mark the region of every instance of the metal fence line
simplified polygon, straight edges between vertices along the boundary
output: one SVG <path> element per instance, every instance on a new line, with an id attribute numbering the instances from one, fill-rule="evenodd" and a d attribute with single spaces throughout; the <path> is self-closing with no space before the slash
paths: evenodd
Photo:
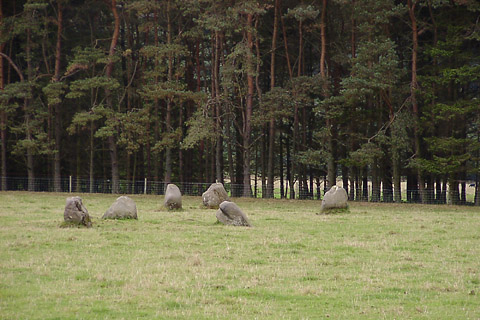
<path id="1" fill-rule="evenodd" d="M 95 179 L 92 184 L 89 179 L 77 178 L 70 176 L 59 181 L 60 190 L 55 190 L 54 178 L 35 178 L 29 189 L 28 178 L 18 177 L 0 177 L 6 186 L 5 191 L 59 192 L 64 193 L 91 193 L 112 194 L 112 181 L 108 179 Z M 141 180 L 132 181 L 126 180 L 119 180 L 119 187 L 118 194 L 140 194 L 163 195 L 168 183 L 160 181 L 153 181 L 145 178 Z M 374 191 L 370 184 L 367 189 L 361 188 L 353 190 L 348 190 L 350 201 L 371 202 L 394 202 L 394 190 L 382 188 Z M 295 199 L 311 199 L 315 200 L 322 199 L 325 192 L 323 183 L 313 185 L 306 189 L 299 188 L 299 184 L 294 185 Z M 186 182 L 180 183 L 172 182 L 179 187 L 183 195 L 200 196 L 207 190 L 211 183 L 202 183 Z M 435 190 L 427 190 L 423 196 L 426 203 L 435 204 L 447 204 L 448 193 L 446 189 L 439 193 Z M 460 191 L 456 196 L 458 200 L 456 204 L 474 205 L 475 184 L 466 184 L 469 189 L 462 195 Z M 401 193 L 402 197 L 401 202 L 411 202 L 418 203 L 420 198 L 419 189 L 414 190 L 402 189 Z M 231 197 L 241 197 L 243 193 L 243 185 L 226 182 L 224 186 Z M 261 184 L 251 185 L 251 197 L 262 198 L 264 190 Z M 274 192 L 274 198 L 281 198 L 280 187 L 275 187 Z M 285 191 L 284 198 L 290 199 L 290 187 Z"/>

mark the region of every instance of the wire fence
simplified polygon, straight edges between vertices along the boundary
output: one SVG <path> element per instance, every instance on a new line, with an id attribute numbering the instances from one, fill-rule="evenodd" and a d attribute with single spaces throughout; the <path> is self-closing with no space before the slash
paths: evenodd
<path id="1" fill-rule="evenodd" d="M 477 186 L 473 183 L 465 183 L 462 189 L 451 191 L 444 187 L 440 189 L 427 189 L 422 196 L 418 189 L 413 190 L 403 189 L 397 192 L 392 188 L 373 189 L 371 184 L 366 187 L 353 189 L 346 188 L 350 201 L 373 202 L 402 202 L 438 204 L 452 203 L 456 204 L 471 205 L 475 204 Z M 112 181 L 108 179 L 100 179 L 92 180 L 70 176 L 56 181 L 51 178 L 36 178 L 32 180 L 22 177 L 0 177 L 2 191 L 62 192 L 67 193 L 96 193 L 111 194 L 113 189 Z M 273 194 L 274 198 L 321 200 L 326 192 L 325 183 L 321 182 L 302 187 L 298 183 L 294 184 L 293 193 L 288 184 L 281 188 L 275 186 Z M 120 180 L 118 186 L 118 194 L 130 194 L 163 195 L 167 186 L 166 182 L 144 179 L 135 181 L 127 180 Z M 178 186 L 183 195 L 194 196 L 201 196 L 209 187 L 212 183 L 203 183 L 185 182 L 179 183 L 171 182 Z M 224 186 L 230 197 L 240 197 L 245 195 L 244 185 L 225 182 Z M 253 198 L 261 198 L 266 196 L 266 187 L 253 182 L 249 194 Z"/>

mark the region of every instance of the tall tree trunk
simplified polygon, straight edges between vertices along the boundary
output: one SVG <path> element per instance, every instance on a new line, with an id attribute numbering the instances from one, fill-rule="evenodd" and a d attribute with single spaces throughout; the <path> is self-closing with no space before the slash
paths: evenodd
<path id="1" fill-rule="evenodd" d="M 164 182 L 167 184 L 171 182 L 172 170 L 172 147 L 169 145 L 167 145 L 165 151 L 165 169 Z M 173 102 L 171 98 L 168 98 L 165 118 L 166 128 L 166 133 L 169 134 L 173 132 L 172 123 L 172 112 Z M 170 9 L 171 1 L 169 0 L 167 2 L 167 44 L 171 46 L 172 40 L 172 26 L 170 14 Z M 168 67 L 167 80 L 171 81 L 173 77 L 173 56 L 170 51 L 168 54 Z"/>
<path id="2" fill-rule="evenodd" d="M 7 190 L 7 167 L 6 156 L 7 144 L 6 140 L 7 136 L 7 129 L 6 131 L 7 123 L 7 116 L 6 112 L 2 110 L 0 113 L 0 129 L 1 151 L 1 174 L 0 172 L 1 177 L 0 190 L 4 191 Z M 0 61 L 0 72 L 3 72 L 3 61 Z M 4 89 L 3 82 L 0 86 L 0 91 Z M 3 81 L 3 77 L 2 79 L 0 81 Z"/>
<path id="3" fill-rule="evenodd" d="M 0 129 L 1 151 L 1 155 L 0 190 L 7 191 L 7 163 L 6 159 L 7 141 L 6 142 L 7 134 L 7 115 L 3 108 L 0 112 Z M 4 64 L 3 57 L 4 56 L 0 55 L 0 93 L 4 90 L 5 85 L 4 72 Z M 0 25 L 3 25 L 3 4 L 1 0 L 0 1 Z M 5 43 L 0 43 L 0 53 L 2 54 L 5 47 Z M 0 36 L 3 35 L 0 31 Z"/>
<path id="4" fill-rule="evenodd" d="M 261 170 L 261 178 L 262 198 L 264 198 L 266 193 L 266 178 L 267 167 L 266 162 L 267 158 L 266 147 L 266 126 L 264 125 L 262 126 L 261 150 L 260 158 Z M 257 93 L 258 101 L 259 105 L 262 105 L 262 91 L 260 85 L 261 62 L 260 41 L 258 35 L 255 39 L 256 61 L 255 81 L 255 85 Z M 256 19 L 254 29 L 258 30 L 259 19 Z M 256 149 L 258 146 L 257 142 Z"/>
<path id="5" fill-rule="evenodd" d="M 393 179 L 394 187 L 393 185 L 394 191 L 394 201 L 395 203 L 399 203 L 402 201 L 401 196 L 401 178 L 400 167 L 399 158 L 398 160 L 399 155 L 397 156 L 392 157 L 393 167 Z"/>
<path id="6" fill-rule="evenodd" d="M 349 170 L 347 166 L 346 165 L 342 165 L 341 170 L 342 168 L 342 186 L 345 190 L 348 195 L 349 193 Z"/>
<path id="7" fill-rule="evenodd" d="M 295 176 L 297 168 L 296 167 L 296 159 L 294 158 L 297 154 L 298 150 L 297 149 L 297 143 L 299 127 L 298 110 L 298 108 L 297 103 L 294 108 L 294 116 L 292 145 L 292 149 L 293 157 L 290 158 L 290 177 L 289 181 L 290 191 L 290 198 L 293 199 L 295 198 L 295 187 L 294 189 L 295 181 Z"/>
<path id="8" fill-rule="evenodd" d="M 455 205 L 459 204 L 460 200 L 459 189 L 458 191 L 459 184 L 455 177 L 449 177 L 448 182 L 448 191 L 447 198 L 448 196 L 447 202 L 448 204 Z"/>
<path id="9" fill-rule="evenodd" d="M 476 206 L 480 206 L 480 189 L 479 182 L 480 182 L 478 170 L 477 169 L 477 173 L 475 175 L 475 188 L 474 205 Z M 480 128 L 477 127 L 477 143 L 480 142 Z M 478 159 L 480 158 L 480 150 L 477 149 L 476 155 L 477 159 Z M 479 168 L 479 160 L 478 160 L 476 162 L 476 168 Z M 480 114 L 477 114 L 477 121 L 479 120 L 480 116 Z"/>
<path id="10" fill-rule="evenodd" d="M 181 184 L 182 189 L 184 188 L 183 183 L 185 182 L 184 179 L 184 156 L 182 148 L 178 148 L 178 164 L 179 176 L 178 180 Z M 184 110 L 183 106 L 180 106 L 179 111 L 179 127 L 181 131 L 182 136 L 183 138 L 184 114 Z"/>
<path id="11" fill-rule="evenodd" d="M 379 170 L 378 161 L 376 158 L 372 166 L 372 195 L 371 200 L 372 202 L 376 202 L 380 201 L 380 175 Z"/>
<path id="12" fill-rule="evenodd" d="M 351 29 L 351 53 L 352 59 L 356 57 L 356 28 L 355 9 L 355 4 L 356 0 L 352 0 L 352 8 Z"/>
<path id="13" fill-rule="evenodd" d="M 333 119 L 327 116 L 326 121 L 326 128 L 328 132 L 327 137 L 327 145 L 326 145 L 328 154 L 327 159 L 327 188 L 329 189 L 336 184 L 336 174 L 335 155 L 334 140 L 333 142 L 334 128 Z M 326 61 L 327 40 L 326 37 L 326 22 L 327 4 L 327 0 L 322 0 L 322 8 L 320 25 L 321 39 L 320 69 L 320 73 L 323 83 L 323 94 L 324 98 L 328 98 L 328 93 L 327 72 L 325 67 Z"/>
<path id="14" fill-rule="evenodd" d="M 284 190 L 284 179 L 283 160 L 284 162 L 283 155 L 283 147 L 282 134 L 280 131 L 279 138 L 279 150 L 280 148 L 279 155 L 279 167 L 280 187 L 280 197 L 283 199 L 285 197 Z"/>
<path id="15" fill-rule="evenodd" d="M 153 116 L 154 126 L 153 130 L 154 142 L 155 144 L 160 138 L 160 108 L 159 99 L 155 96 L 153 107 Z M 154 180 L 158 182 L 160 179 L 160 168 L 161 168 L 158 154 L 154 154 L 156 155 L 153 161 L 153 174 Z M 157 48 L 159 44 L 159 39 L 158 35 L 159 31 L 158 22 L 158 10 L 155 10 L 154 15 L 154 21 L 155 25 L 153 29 L 154 29 L 154 44 Z M 158 75 L 154 75 L 155 86 L 157 87 L 159 82 Z M 159 62 L 156 57 L 154 62 L 155 70 L 158 70 L 158 66 Z M 147 152 L 149 154 L 150 146 L 148 141 L 147 148 Z"/>
<path id="16" fill-rule="evenodd" d="M 368 201 L 369 199 L 368 180 L 368 168 L 366 167 L 362 170 L 363 175 L 362 184 L 362 200 L 364 201 Z"/>
<path id="17" fill-rule="evenodd" d="M 224 184 L 222 165 L 222 158 L 223 154 L 222 147 L 223 142 L 221 133 L 222 133 L 221 113 L 220 90 L 219 79 L 220 57 L 220 35 L 218 31 L 215 31 L 214 48 L 213 68 L 212 73 L 213 87 L 212 94 L 215 101 L 215 131 L 216 135 L 215 154 L 215 163 L 216 181 Z"/>
<path id="18" fill-rule="evenodd" d="M 54 107 L 55 113 L 55 140 L 54 167 L 53 177 L 54 183 L 54 192 L 61 192 L 61 152 L 60 148 L 62 128 L 61 113 L 61 104 L 57 103 Z M 55 83 L 60 81 L 61 73 L 60 66 L 61 68 L 62 41 L 63 23 L 63 8 L 62 4 L 59 0 L 57 3 L 58 20 L 57 18 L 57 36 L 55 58 L 55 66 L 54 75 L 52 81 Z"/>
<path id="19" fill-rule="evenodd" d="M 120 25 L 120 18 L 116 6 L 116 0 L 111 0 L 111 7 L 112 13 L 114 17 L 114 31 L 113 33 L 109 51 L 109 58 L 108 63 L 106 67 L 106 77 L 111 78 L 113 73 L 114 63 L 113 58 L 119 37 Z M 108 141 L 111 163 L 112 189 L 112 193 L 119 193 L 119 172 L 118 163 L 117 146 L 116 142 L 115 135 L 108 136 Z M 110 89 L 105 89 L 106 103 L 109 109 L 113 110 L 113 103 Z"/>
<path id="20" fill-rule="evenodd" d="M 35 191 L 35 183 L 34 185 L 35 177 L 34 168 L 33 149 L 29 143 L 27 147 L 27 163 L 28 187 L 28 191 Z M 27 30 L 26 57 L 27 63 L 27 77 L 29 84 L 29 90 L 31 93 L 32 89 L 30 86 L 32 80 L 33 82 L 33 72 L 31 52 L 31 30 L 29 27 Z M 30 109 L 30 98 L 25 98 L 24 101 L 25 123 L 26 129 L 26 140 L 30 143 L 33 139 L 32 130 L 30 120 L 31 120 Z"/>
<path id="21" fill-rule="evenodd" d="M 269 128 L 268 153 L 267 176 L 267 181 L 266 198 L 274 198 L 274 160 L 275 128 L 275 120 L 273 115 L 269 120 Z M 275 66 L 276 50 L 278 34 L 278 18 L 279 12 L 280 0 L 275 0 L 274 9 L 274 19 L 272 41 L 271 49 L 270 68 L 270 90 L 273 90 L 275 86 Z"/>
<path id="22" fill-rule="evenodd" d="M 416 4 L 415 0 L 408 0 L 407 2 L 412 32 L 412 54 L 411 77 L 410 92 L 411 96 L 412 109 L 414 120 L 414 134 L 415 154 L 415 158 L 420 159 L 421 155 L 420 135 L 419 128 L 419 109 L 416 94 L 418 88 L 417 75 L 418 44 L 418 30 L 417 21 L 415 15 L 415 8 Z M 422 174 L 422 170 L 418 167 L 417 174 L 420 201 L 425 204 L 425 186 Z"/>
<path id="23" fill-rule="evenodd" d="M 235 143 L 232 132 L 232 110 L 230 110 L 230 106 L 226 104 L 225 109 L 225 126 L 227 138 L 227 150 L 228 172 L 229 178 L 232 185 L 235 179 L 234 166 L 233 152 L 232 145 L 235 145 Z M 225 65 L 225 55 L 223 54 L 224 48 L 224 44 L 225 38 L 223 33 L 222 35 L 220 45 L 220 52 L 222 52 L 220 58 L 222 65 Z M 228 97 L 228 90 L 226 82 L 222 82 L 222 93 L 224 97 Z"/>
<path id="24" fill-rule="evenodd" d="M 476 175 L 475 186 L 474 201 L 474 205 L 476 206 L 480 206 L 480 190 L 478 174 Z"/>
<path id="25" fill-rule="evenodd" d="M 291 64 L 290 59 L 288 48 L 288 42 L 285 25 L 284 20 L 282 15 L 280 15 L 280 18 L 282 26 L 282 31 L 284 43 L 285 55 L 288 69 L 290 81 L 293 77 L 293 72 Z"/>
<path id="26" fill-rule="evenodd" d="M 290 143 L 289 144 L 290 139 L 288 135 L 287 134 L 286 146 L 286 150 L 287 156 L 286 154 L 287 162 L 287 170 L 286 174 L 288 183 L 285 190 L 285 198 L 287 198 L 288 190 L 289 187 L 290 189 L 290 199 L 294 199 L 295 197 L 294 182 L 291 171 L 291 162 L 292 162 L 291 158 Z"/>
<path id="27" fill-rule="evenodd" d="M 252 193 L 251 186 L 250 171 L 251 149 L 251 125 L 253 105 L 254 83 L 253 56 L 253 36 L 251 28 L 252 28 L 253 14 L 251 13 L 247 13 L 246 36 L 248 49 L 246 61 L 247 75 L 247 93 L 245 109 L 245 116 L 243 132 L 243 191 L 242 195 L 245 197 L 251 197 Z"/>
<path id="28" fill-rule="evenodd" d="M 303 70 L 302 66 L 303 58 L 303 21 L 301 20 L 300 19 L 298 27 L 299 31 L 298 37 L 299 35 L 299 44 L 298 51 L 299 49 L 298 56 L 297 77 L 300 77 L 302 74 L 302 70 Z"/>
<path id="29" fill-rule="evenodd" d="M 356 193 L 356 188 L 355 179 L 356 173 L 353 167 L 351 169 L 350 167 L 350 171 L 349 175 L 350 179 L 349 200 L 354 202 Z"/>
<path id="30" fill-rule="evenodd" d="M 94 192 L 94 125 L 93 121 L 90 121 L 90 146 L 89 167 L 89 192 L 92 193 Z"/>

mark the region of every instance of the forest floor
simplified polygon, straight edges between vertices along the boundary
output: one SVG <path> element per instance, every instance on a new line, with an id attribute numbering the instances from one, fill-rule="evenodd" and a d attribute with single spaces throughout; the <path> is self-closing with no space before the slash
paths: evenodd
<path id="1" fill-rule="evenodd" d="M 93 220 L 93 228 L 60 228 L 67 194 L 52 193 L 0 192 L 0 319 L 152 319 L 157 318 L 216 319 L 378 319 L 382 318 L 467 319 L 480 319 L 480 210 L 476 207 L 437 205 L 351 203 L 349 212 L 319 215 L 320 201 L 245 199 L 233 199 L 245 212 L 254 226 L 250 228 L 226 226 L 216 223 L 215 211 L 201 208 L 201 197 L 184 197 L 182 211 L 169 212 L 162 208 L 163 196 L 143 195 L 131 196 L 137 204 L 139 220 L 105 220 L 99 219 L 115 199 L 116 195 L 82 194 L 83 201 Z"/>

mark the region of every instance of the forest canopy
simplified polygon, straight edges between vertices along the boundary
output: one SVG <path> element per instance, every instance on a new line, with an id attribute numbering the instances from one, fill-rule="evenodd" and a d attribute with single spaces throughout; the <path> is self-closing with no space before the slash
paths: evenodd
<path id="1" fill-rule="evenodd" d="M 317 0 L 307 1 L 271 0 L 260 1 L 166 0 L 2 0 L 0 7 L 0 98 L 1 190 L 7 190 L 7 177 L 28 177 L 28 189 L 33 190 L 36 177 L 52 177 L 54 191 L 59 191 L 61 178 L 71 175 L 88 179 L 112 179 L 112 193 L 119 193 L 119 180 L 144 179 L 166 182 L 229 182 L 240 186 L 237 196 L 252 196 L 251 175 L 260 177 L 263 197 L 272 197 L 277 185 L 282 196 L 311 198 L 322 180 L 327 189 L 341 177 L 351 199 L 364 199 L 369 196 L 371 201 L 401 201 L 401 180 L 407 180 L 407 200 L 425 202 L 465 202 L 466 181 L 478 181 L 480 148 L 480 2 L 473 0 Z M 476 182 L 475 203 L 480 206 L 480 191 Z"/>

